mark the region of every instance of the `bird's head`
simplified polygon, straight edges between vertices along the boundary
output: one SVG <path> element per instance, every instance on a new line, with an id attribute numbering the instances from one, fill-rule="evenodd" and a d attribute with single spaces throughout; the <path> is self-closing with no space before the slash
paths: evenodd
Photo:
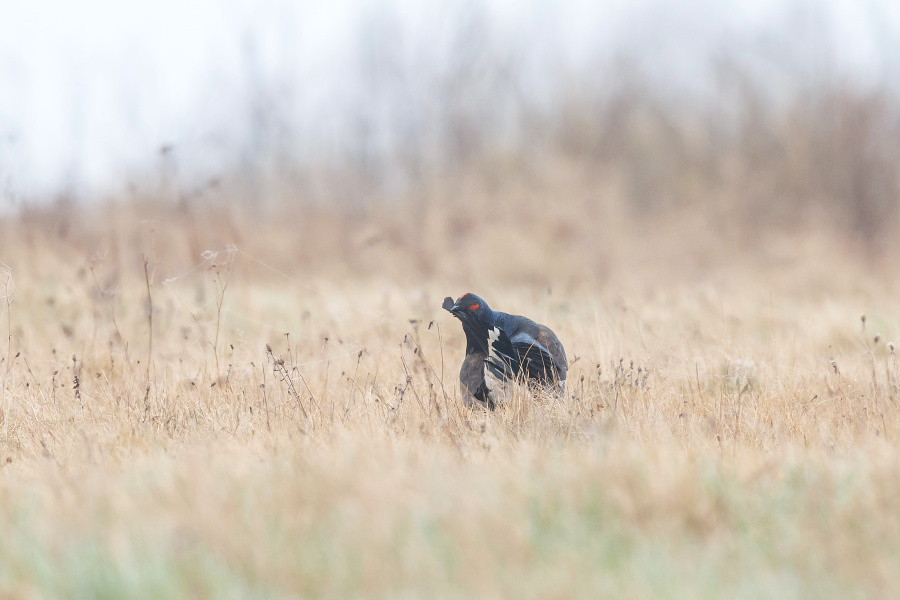
<path id="1" fill-rule="evenodd" d="M 445 298 L 442 307 L 458 318 L 462 319 L 475 317 L 490 322 L 490 318 L 492 311 L 485 301 L 475 294 L 469 293 L 465 293 L 454 302 L 450 297 Z"/>

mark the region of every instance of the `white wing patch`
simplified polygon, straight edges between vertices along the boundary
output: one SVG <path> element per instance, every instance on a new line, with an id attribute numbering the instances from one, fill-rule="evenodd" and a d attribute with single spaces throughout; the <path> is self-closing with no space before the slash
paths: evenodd
<path id="1" fill-rule="evenodd" d="M 492 327 L 488 329 L 488 345 L 489 355 L 491 359 L 500 360 L 500 357 L 495 348 L 494 343 L 499 339 L 500 331 L 497 327 Z"/>
<path id="2" fill-rule="evenodd" d="M 484 372 L 485 380 L 485 384 L 491 396 L 495 403 L 501 404 L 506 401 L 510 391 L 506 381 L 504 379 L 496 377 L 487 366 L 485 362 Z M 489 360 L 500 362 L 503 361 L 494 347 L 494 342 L 499 339 L 500 329 L 491 326 L 488 330 L 488 342 Z"/>

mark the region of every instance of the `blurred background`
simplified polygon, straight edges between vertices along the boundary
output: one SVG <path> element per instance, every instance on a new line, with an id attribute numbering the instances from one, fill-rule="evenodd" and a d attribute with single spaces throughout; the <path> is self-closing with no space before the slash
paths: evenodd
<path id="1" fill-rule="evenodd" d="M 805 0 L 477 1 L 350 0 L 335 2 L 174 0 L 69 2 L 40 0 L 5 4 L 0 25 L 0 206 L 5 213 L 133 200 L 276 210 L 300 206 L 363 212 L 394 206 L 464 203 L 480 210 L 504 198 L 506 211 L 530 203 L 547 211 L 570 205 L 575 222 L 585 210 L 601 221 L 638 224 L 701 216 L 705 227 L 747 240 L 771 230 L 824 229 L 878 254 L 896 234 L 900 176 L 900 4 L 887 0 Z"/>

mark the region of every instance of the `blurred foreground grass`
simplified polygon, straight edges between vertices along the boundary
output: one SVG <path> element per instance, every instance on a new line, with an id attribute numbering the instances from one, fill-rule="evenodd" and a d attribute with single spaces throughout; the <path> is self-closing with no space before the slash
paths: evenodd
<path id="1" fill-rule="evenodd" d="M 215 436 L 174 449 L 141 451 L 120 464 L 82 464 L 67 468 L 34 465 L 5 475 L 1 580 L 6 594 L 64 597 L 608 597 L 856 597 L 889 596 L 895 590 L 900 526 L 895 508 L 900 480 L 895 452 L 880 445 L 837 458 L 811 460 L 808 456 L 723 458 L 617 440 L 592 440 L 552 449 L 521 441 L 463 458 L 455 449 L 406 438 L 342 431 L 325 447 L 276 436 L 237 442 L 229 436 Z"/>

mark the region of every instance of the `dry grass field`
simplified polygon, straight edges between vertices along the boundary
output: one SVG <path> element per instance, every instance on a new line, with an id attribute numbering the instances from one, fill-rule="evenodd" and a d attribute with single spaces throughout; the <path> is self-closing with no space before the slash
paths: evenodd
<path id="1" fill-rule="evenodd" d="M 900 352 L 900 262 L 890 248 L 867 252 L 825 227 L 747 232 L 710 211 L 631 219 L 603 194 L 566 200 L 508 189 L 501 200 L 471 193 L 455 199 L 333 212 L 319 208 L 222 209 L 223 204 L 185 203 L 178 207 L 138 202 L 22 213 L 0 224 L 0 597 L 21 598 L 892 598 L 900 596 Z M 498 310 L 528 315 L 554 328 L 566 346 L 572 367 L 565 399 L 516 394 L 511 404 L 491 414 L 461 406 L 457 376 L 465 345 L 461 326 L 439 307 L 444 296 L 478 292 Z"/>

